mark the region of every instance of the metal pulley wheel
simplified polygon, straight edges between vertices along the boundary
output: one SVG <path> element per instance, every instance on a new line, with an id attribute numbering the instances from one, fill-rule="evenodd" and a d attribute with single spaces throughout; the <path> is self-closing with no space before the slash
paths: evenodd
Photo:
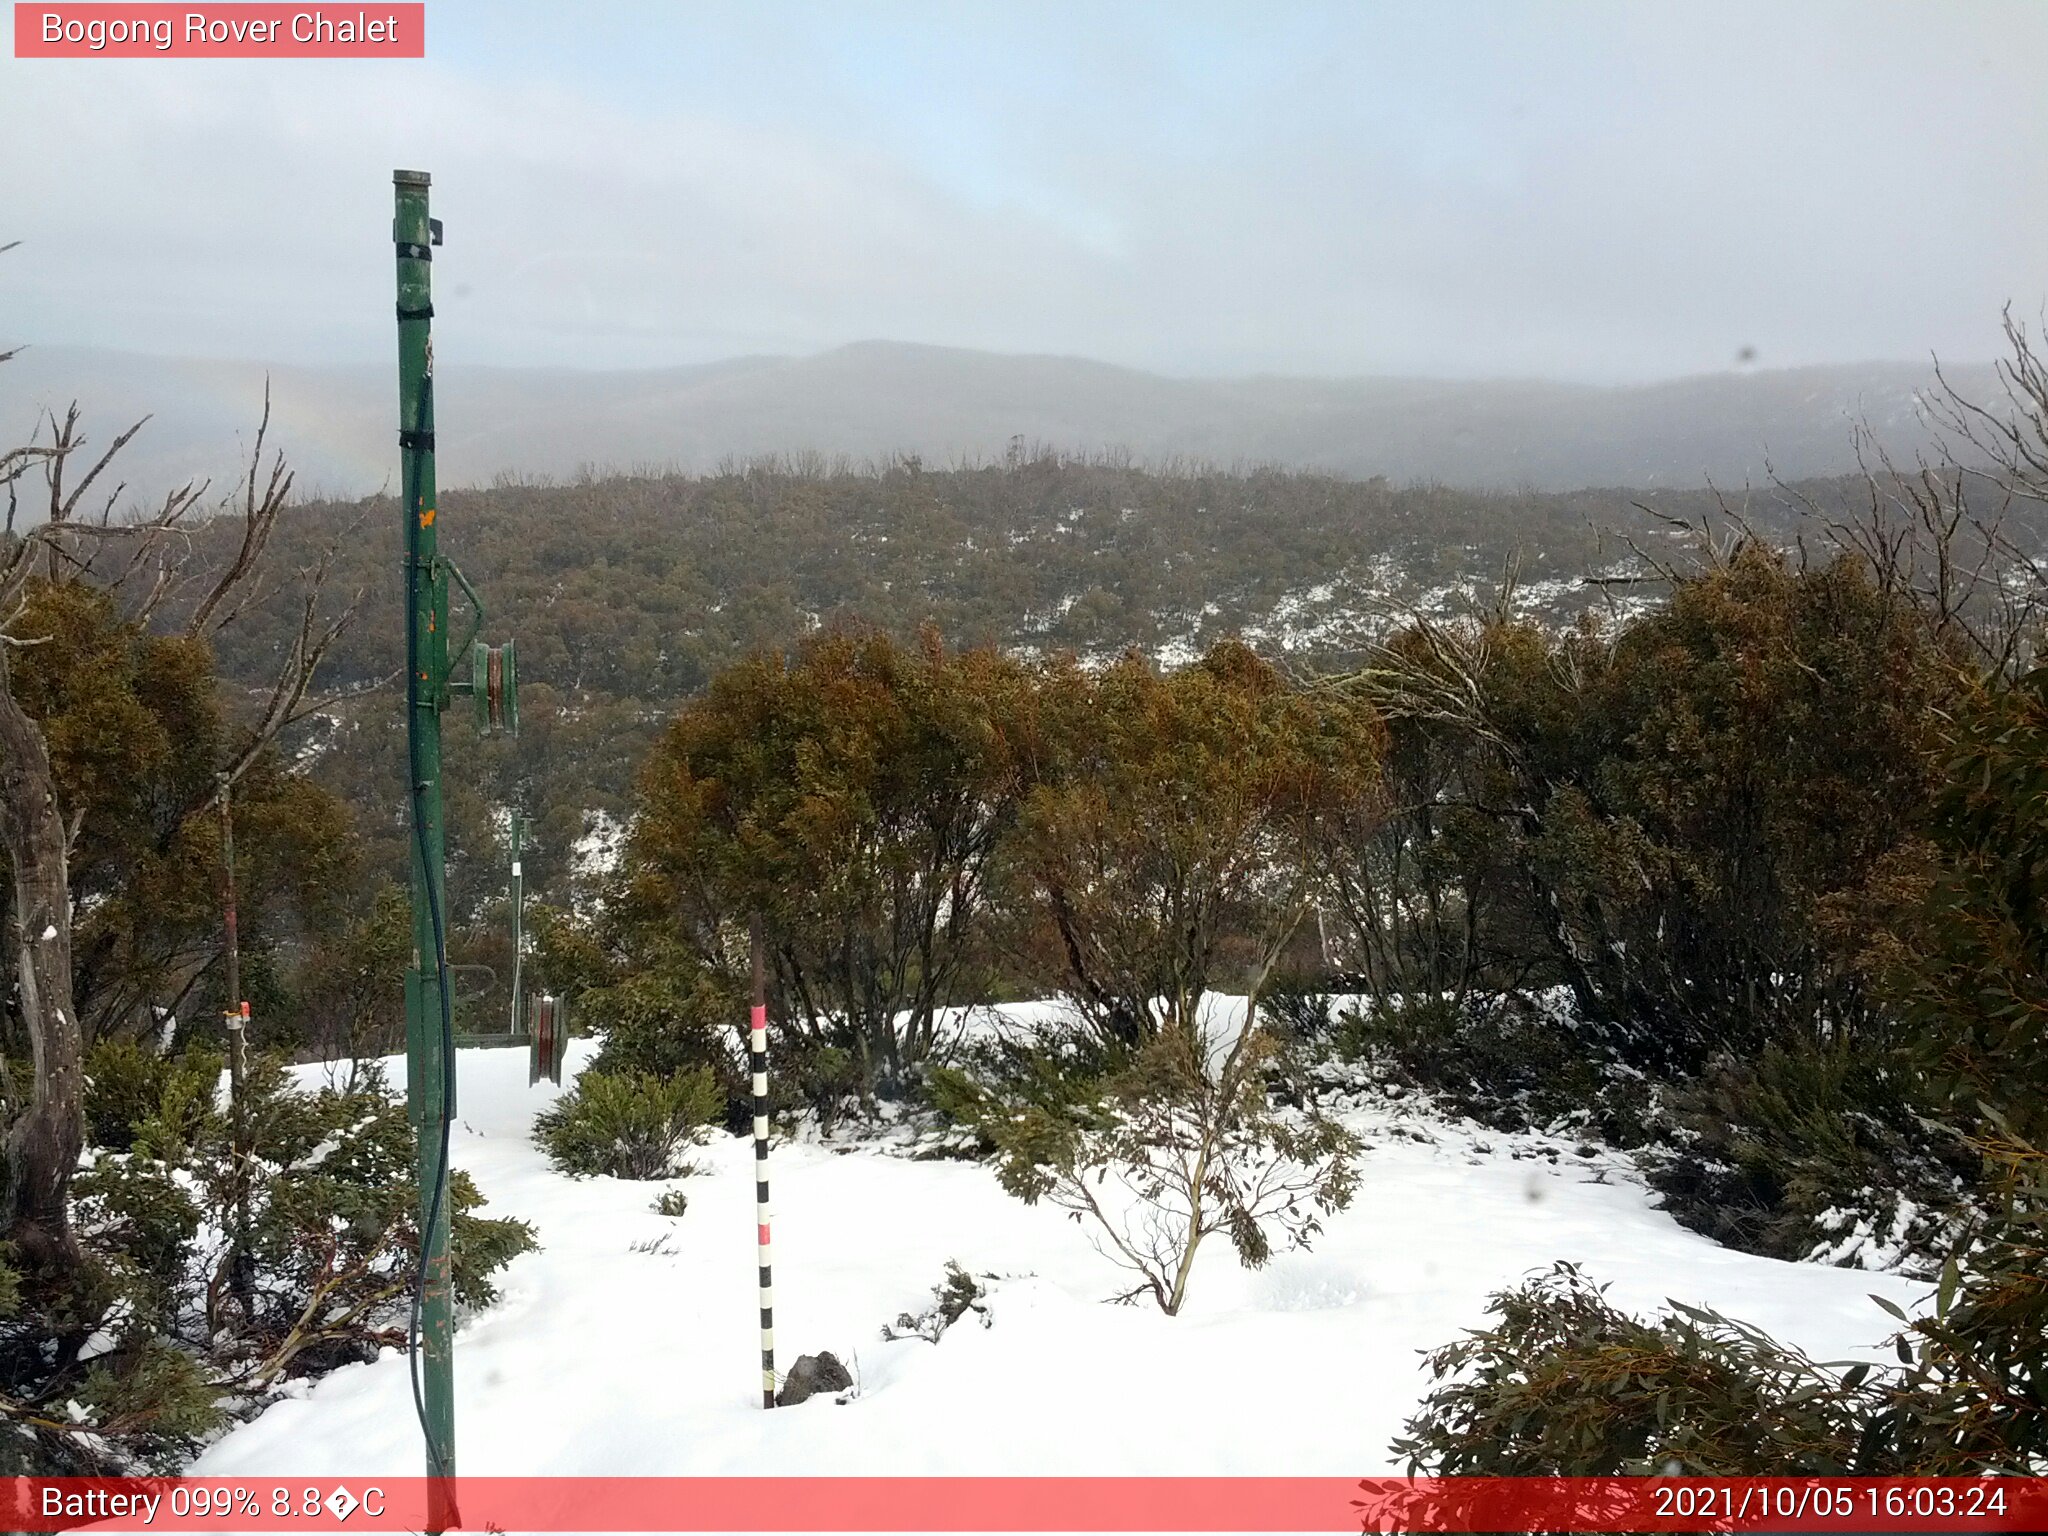
<path id="1" fill-rule="evenodd" d="M 487 734 L 516 735 L 518 727 L 517 688 L 514 642 L 508 640 L 502 647 L 492 647 L 479 642 L 474 646 L 472 688 L 479 730 Z"/>
<path id="2" fill-rule="evenodd" d="M 564 1000 L 552 995 L 536 995 L 529 1000 L 528 1017 L 529 1047 L 529 1086 L 536 1084 L 545 1078 L 558 1087 L 561 1083 L 568 1033 L 567 1009 Z"/>

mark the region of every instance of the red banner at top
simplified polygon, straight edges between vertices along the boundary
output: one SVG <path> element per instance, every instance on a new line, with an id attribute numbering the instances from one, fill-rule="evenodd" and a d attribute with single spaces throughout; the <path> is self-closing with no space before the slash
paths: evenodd
<path id="1" fill-rule="evenodd" d="M 24 3 L 14 5 L 14 52 L 17 58 L 165 58 L 188 57 L 294 58 L 424 58 L 424 3 L 317 4 L 235 3 L 222 4 Z"/>

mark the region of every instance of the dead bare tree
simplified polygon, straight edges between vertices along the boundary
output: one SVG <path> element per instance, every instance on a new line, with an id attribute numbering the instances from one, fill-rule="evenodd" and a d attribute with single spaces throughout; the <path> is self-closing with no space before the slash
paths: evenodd
<path id="1" fill-rule="evenodd" d="M 1935 363 L 1936 387 L 1918 403 L 1918 415 L 1933 437 L 1933 447 L 1902 463 L 1865 422 L 1856 431 L 1857 458 L 1864 485 L 1864 503 L 1851 514 L 1828 511 L 1804 488 L 1778 481 L 1778 488 L 1835 546 L 1860 556 L 1881 588 L 1913 604 L 1940 638 L 1955 645 L 1987 674 L 2010 678 L 2034 663 L 2048 605 L 2048 368 L 2029 329 L 2007 308 L 2002 319 L 2009 354 L 1996 365 L 2003 399 L 1986 402 L 1969 397 Z"/>
<path id="2" fill-rule="evenodd" d="M 1958 648 L 1977 667 L 1994 676 L 2012 677 L 2031 663 L 2044 617 L 2048 617 L 2048 573 L 2042 568 L 2040 542 L 2015 527 L 2023 498 L 1958 463 L 1917 455 L 1910 465 L 1900 463 L 1866 426 L 1858 426 L 1855 446 L 1864 484 L 1864 504 L 1852 514 L 1830 513 L 1802 487 L 1781 486 L 1798 510 L 1823 530 L 1827 544 L 1859 557 L 1880 589 L 1910 603 L 1939 639 Z"/>
<path id="3" fill-rule="evenodd" d="M 85 502 L 147 418 L 116 436 L 73 485 L 66 474 L 88 447 L 75 403 L 60 420 L 53 411 L 39 423 L 28 443 L 0 452 L 0 484 L 8 494 L 4 542 L 0 544 L 0 839 L 9 858 L 13 900 L 7 940 L 19 1011 L 32 1048 L 33 1082 L 9 1132 L 5 1229 L 26 1269 L 47 1280 L 72 1272 L 81 1258 L 69 1214 L 68 1190 L 83 1145 L 83 1034 L 74 996 L 69 858 L 83 812 L 64 805 L 41 724 L 22 707 L 13 685 L 12 657 L 43 639 L 21 629 L 34 583 L 73 581 L 132 588 L 142 571 L 152 571 L 136 609 L 147 620 L 177 587 L 189 553 L 184 524 L 207 488 L 189 483 L 173 491 L 149 514 L 117 518 L 123 484 Z M 270 409 L 266 390 L 264 418 L 238 499 L 243 526 L 240 548 L 201 596 L 183 628 L 194 638 L 206 638 L 258 596 L 261 555 L 288 501 L 292 478 L 277 455 L 265 475 L 263 456 Z M 308 702 L 317 668 L 356 610 L 360 592 L 335 615 L 324 612 L 325 560 L 302 575 L 301 624 L 273 686 L 226 767 L 232 783 L 288 725 L 325 701 Z M 40 469 L 48 498 L 41 520 L 24 527 L 18 517 L 21 484 Z"/>
<path id="4" fill-rule="evenodd" d="M 1971 399 L 1952 384 L 1937 362 L 1938 390 L 1923 403 L 1928 419 L 1942 435 L 1947 457 L 1959 463 L 1971 475 L 1988 481 L 2007 494 L 2035 501 L 2048 500 L 2048 360 L 2037 351 L 2033 335 L 2008 304 L 2001 319 L 2009 354 L 1996 365 L 2004 401 L 1988 405 Z"/>

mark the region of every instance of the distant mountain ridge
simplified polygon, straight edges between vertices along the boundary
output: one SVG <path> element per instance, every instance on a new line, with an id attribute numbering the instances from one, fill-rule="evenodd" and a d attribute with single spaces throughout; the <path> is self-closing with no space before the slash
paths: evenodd
<path id="1" fill-rule="evenodd" d="M 865 460 L 913 452 L 933 462 L 1000 461 L 1012 441 L 1082 453 L 1121 449 L 1150 464 L 1176 459 L 1286 467 L 1475 488 L 1696 487 L 1835 474 L 1854 469 L 1852 422 L 1864 418 L 1891 448 L 1909 453 L 1926 442 L 1913 412 L 1917 393 L 1933 384 L 1931 364 L 1877 363 L 1695 376 L 1647 385 L 1605 387 L 1552 382 L 1300 377 L 1173 378 L 1084 359 L 865 341 L 807 357 L 752 357 L 684 368 L 607 372 L 442 365 L 435 390 L 442 485 L 656 467 L 701 470 L 730 459 L 807 452 Z M 0 369 L 0 430 L 19 435 L 39 411 L 80 401 L 101 443 L 146 412 L 154 418 L 121 459 L 130 490 L 145 499 L 188 477 L 231 477 L 259 418 L 266 370 L 274 399 L 272 438 L 298 468 L 303 489 L 353 497 L 387 487 L 395 472 L 395 369 L 275 367 L 51 346 L 30 348 Z M 1988 366 L 1949 370 L 1958 386 L 1988 400 L 1996 383 Z"/>

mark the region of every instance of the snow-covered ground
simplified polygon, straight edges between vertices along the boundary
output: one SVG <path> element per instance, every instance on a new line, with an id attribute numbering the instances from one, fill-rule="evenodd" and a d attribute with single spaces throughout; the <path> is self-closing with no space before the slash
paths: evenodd
<path id="1" fill-rule="evenodd" d="M 529 1138 L 532 1118 L 556 1090 L 527 1088 L 525 1052 L 464 1051 L 454 1155 L 501 1213 L 531 1220 L 542 1246 L 503 1273 L 501 1301 L 460 1328 L 456 1355 L 458 1456 L 465 1474 L 1238 1474 L 1340 1476 L 1395 1470 L 1386 1448 L 1426 1386 L 1418 1354 L 1481 1322 L 1485 1295 L 1556 1259 L 1576 1260 L 1626 1308 L 1648 1312 L 1670 1296 L 1746 1319 L 1824 1359 L 1875 1358 L 1891 1324 L 1868 1293 L 1910 1305 L 1926 1288 L 1888 1275 L 1755 1258 L 1721 1248 L 1658 1213 L 1619 1159 L 1539 1137 L 1504 1137 L 1385 1107 L 1348 1117 L 1369 1145 L 1354 1206 L 1331 1220 L 1316 1246 L 1247 1272 L 1219 1237 L 1203 1248 L 1184 1315 L 1103 1303 L 1123 1279 L 1071 1220 L 1004 1195 L 987 1167 L 813 1144 L 778 1145 L 773 1160 L 778 1363 L 830 1348 L 855 1369 L 858 1395 L 768 1413 L 760 1409 L 751 1141 L 721 1137 L 698 1154 L 686 1215 L 665 1219 L 649 1207 L 666 1185 L 557 1176 Z M 200 1476 L 416 1474 L 422 1458 L 404 1357 L 390 1351 L 377 1362 L 342 1369 L 217 1441 L 191 1470 Z M 881 1342 L 881 1326 L 923 1306 L 949 1258 L 990 1280 L 990 1327 L 965 1319 L 938 1342 Z M 592 1047 L 577 1041 L 569 1065 L 579 1069 Z"/>

